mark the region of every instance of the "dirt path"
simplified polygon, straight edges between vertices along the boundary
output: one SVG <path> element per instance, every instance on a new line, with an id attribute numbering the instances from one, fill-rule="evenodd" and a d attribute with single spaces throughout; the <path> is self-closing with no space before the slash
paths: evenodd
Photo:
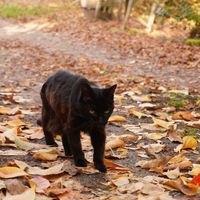
<path id="1" fill-rule="evenodd" d="M 200 91 L 200 87 L 198 83 L 199 82 L 198 78 L 200 75 L 200 68 L 196 66 L 193 68 L 184 68 L 175 66 L 158 66 L 157 63 L 156 58 L 153 60 L 145 60 L 136 55 L 135 57 L 131 57 L 128 55 L 125 57 L 121 55 L 114 50 L 109 50 L 109 51 L 104 48 L 97 46 L 90 46 L 71 37 L 65 31 L 64 33 L 56 32 L 58 33 L 44 32 L 41 30 L 42 26 L 33 23 L 23 24 L 18 23 L 18 24 L 7 21 L 1 19 L 0 22 L 1 26 L 0 33 L 0 40 L 18 40 L 29 45 L 33 47 L 38 47 L 42 49 L 48 53 L 61 53 L 67 55 L 71 55 L 72 57 L 79 58 L 83 57 L 98 63 L 105 64 L 113 66 L 118 65 L 123 65 L 127 67 L 125 73 L 129 74 L 133 74 L 135 76 L 141 76 L 152 77 L 159 81 L 162 84 L 168 85 L 172 87 L 180 89 L 189 88 L 193 90 Z"/>

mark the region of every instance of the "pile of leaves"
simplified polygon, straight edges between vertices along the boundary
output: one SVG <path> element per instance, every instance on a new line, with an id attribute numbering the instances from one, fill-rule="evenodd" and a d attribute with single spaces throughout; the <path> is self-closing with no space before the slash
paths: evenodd
<path id="1" fill-rule="evenodd" d="M 189 197 L 199 197 L 200 173 L 200 164 L 198 143 L 199 141 L 200 115 L 198 112 L 199 100 L 198 96 L 193 96 L 189 95 L 188 91 L 169 91 L 163 87 L 144 87 L 145 81 L 127 91 L 119 93 L 115 96 L 116 108 L 114 113 L 109 120 L 108 131 L 109 135 L 107 139 L 105 161 L 108 171 L 104 184 L 107 189 L 101 189 L 95 190 L 81 185 L 74 177 L 86 174 L 94 175 L 99 173 L 94 167 L 92 161 L 92 150 L 89 137 L 86 135 L 82 135 L 82 142 L 86 157 L 90 163 L 87 168 L 81 168 L 75 167 L 71 159 L 64 156 L 61 138 L 57 137 L 58 147 L 50 147 L 44 144 L 44 136 L 41 128 L 35 126 L 27 121 L 27 116 L 35 115 L 36 111 L 22 108 L 15 98 L 16 92 L 7 88 L 1 91 L 1 95 L 2 99 L 0 109 L 1 120 L 0 124 L 1 168 L 0 166 L 1 188 L 0 196 L 4 199 L 61 199 L 120 199 L 156 199 L 177 199 L 169 194 L 170 191 L 177 191 Z M 138 161 L 133 165 L 126 166 L 131 152 L 135 153 Z M 155 173 L 145 176 L 137 174 L 138 169 L 148 170 Z M 186 128 L 194 128 L 198 132 L 192 135 L 191 131 L 185 132 Z M 120 127 L 121 133 L 110 132 L 109 130 L 116 130 L 111 127 Z M 192 112 L 189 110 L 197 110 Z M 133 122 L 137 119 L 137 123 Z M 112 159 L 118 160 L 117 162 Z"/>

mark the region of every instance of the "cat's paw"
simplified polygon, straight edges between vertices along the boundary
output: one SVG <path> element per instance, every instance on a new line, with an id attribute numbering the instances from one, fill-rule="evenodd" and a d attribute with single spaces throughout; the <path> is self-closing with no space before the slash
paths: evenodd
<path id="1" fill-rule="evenodd" d="M 97 164 L 96 162 L 95 167 L 95 168 L 99 170 L 101 172 L 106 173 L 107 171 L 106 167 L 103 163 L 99 163 Z"/>
<path id="2" fill-rule="evenodd" d="M 78 167 L 87 167 L 87 165 L 88 161 L 85 159 L 79 159 L 75 160 L 75 165 Z"/>

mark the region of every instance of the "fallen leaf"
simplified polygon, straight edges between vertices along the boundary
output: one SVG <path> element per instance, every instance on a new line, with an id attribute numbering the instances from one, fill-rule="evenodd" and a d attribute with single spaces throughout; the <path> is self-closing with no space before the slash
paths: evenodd
<path id="1" fill-rule="evenodd" d="M 20 149 L 25 150 L 29 151 L 28 150 L 36 149 L 49 148 L 47 145 L 43 145 L 34 143 L 27 142 L 22 140 L 18 137 L 15 137 L 15 141 L 14 141 L 16 146 Z"/>
<path id="2" fill-rule="evenodd" d="M 11 195 L 21 194 L 22 193 L 26 191 L 27 189 L 27 187 L 22 183 L 23 182 L 17 179 L 9 179 L 4 181 L 6 186 L 6 188 Z"/>
<path id="3" fill-rule="evenodd" d="M 153 171 L 157 168 L 164 168 L 164 167 L 167 163 L 169 161 L 170 157 L 162 157 L 160 158 L 159 158 L 151 160 L 145 160 L 139 161 L 134 165 L 138 167 L 138 166 L 145 169 L 151 169 L 149 170 Z"/>
<path id="4" fill-rule="evenodd" d="M 50 183 L 48 180 L 40 176 L 35 176 L 37 177 L 32 178 L 30 181 L 34 183 L 35 183 L 36 187 L 36 192 L 39 193 L 44 193 L 45 190 L 49 187 L 50 187 L 51 184 Z"/>
<path id="5" fill-rule="evenodd" d="M 166 137 L 167 133 L 148 133 L 150 134 L 146 134 L 145 136 L 150 139 L 155 140 L 159 140 L 165 137 Z"/>
<path id="6" fill-rule="evenodd" d="M 167 122 L 163 120 L 158 119 L 153 117 L 152 119 L 153 119 L 154 124 L 164 128 L 167 129 L 169 129 L 173 127 L 173 122 Z"/>
<path id="7" fill-rule="evenodd" d="M 17 119 L 12 120 L 7 122 L 7 123 L 10 127 L 14 127 L 27 126 L 27 124 L 21 120 L 17 118 Z"/>
<path id="8" fill-rule="evenodd" d="M 198 192 L 198 186 L 194 185 L 196 184 L 192 184 L 188 182 L 187 182 L 180 177 L 178 180 L 169 180 L 165 182 L 164 181 L 164 185 L 165 185 L 174 189 L 183 193 L 184 194 L 188 196 L 193 196 L 197 194 Z"/>
<path id="9" fill-rule="evenodd" d="M 189 173 L 189 175 L 196 176 L 198 176 L 200 173 L 200 164 L 193 164 L 193 168 L 192 169 Z"/>
<path id="10" fill-rule="evenodd" d="M 19 156 L 23 156 L 29 154 L 27 152 L 18 150 L 14 150 L 10 149 L 11 150 L 4 150 L 6 151 L 0 150 L 0 156 L 15 156 L 15 155 Z"/>
<path id="11" fill-rule="evenodd" d="M 200 186 L 200 172 L 197 176 L 193 177 L 193 178 L 190 182 L 190 183 Z"/>
<path id="12" fill-rule="evenodd" d="M 129 184 L 129 177 L 125 176 L 121 176 L 123 177 L 120 177 L 116 179 L 112 179 L 111 181 L 114 185 L 118 187 L 123 186 Z"/>
<path id="13" fill-rule="evenodd" d="M 0 170 L 0 177 L 3 178 L 12 178 L 17 177 L 24 176 L 28 175 L 25 171 L 17 167 L 1 167 Z"/>
<path id="14" fill-rule="evenodd" d="M 12 115 L 21 114 L 21 111 L 20 111 L 18 106 L 14 108 L 4 107 L 5 106 L 0 106 L 0 116 L 1 114 L 4 115 Z"/>
<path id="15" fill-rule="evenodd" d="M 160 109 L 164 106 L 160 105 L 151 103 L 141 103 L 143 104 L 139 104 L 139 108 L 144 109 L 151 110 L 155 110 Z"/>
<path id="16" fill-rule="evenodd" d="M 181 120 L 192 121 L 197 120 L 197 119 L 199 116 L 189 112 L 181 111 L 179 112 L 178 112 L 174 114 L 173 113 L 172 119 L 175 120 Z"/>
<path id="17" fill-rule="evenodd" d="M 64 163 L 61 163 L 47 169 L 43 169 L 39 167 L 33 167 L 29 165 L 24 162 L 17 160 L 15 160 L 16 165 L 22 169 L 22 170 L 26 170 L 28 174 L 35 175 L 45 176 L 50 175 L 59 174 L 63 172 L 64 172 L 63 165 L 64 167 Z"/>
<path id="18" fill-rule="evenodd" d="M 181 176 L 181 174 L 179 168 L 178 167 L 172 170 L 169 170 L 166 172 L 161 173 L 166 176 L 170 179 L 176 179 Z"/>
<path id="19" fill-rule="evenodd" d="M 16 195 L 10 195 L 8 192 L 5 198 L 3 199 L 6 200 L 35 200 L 35 191 L 32 189 L 30 188 L 28 189 L 24 192 L 20 194 Z"/>
<path id="20" fill-rule="evenodd" d="M 105 164 L 107 168 L 115 170 L 124 171 L 131 171 L 131 169 L 118 164 L 113 162 L 113 161 L 106 159 L 104 159 L 104 164 Z"/>
<path id="21" fill-rule="evenodd" d="M 125 134 L 122 135 L 121 134 L 118 138 L 123 141 L 126 142 L 135 142 L 139 140 L 140 139 L 142 138 L 137 135 Z"/>
<path id="22" fill-rule="evenodd" d="M 113 115 L 115 116 L 111 116 L 108 120 L 108 122 L 126 122 L 127 121 L 125 117 L 117 115 Z"/>
<path id="23" fill-rule="evenodd" d="M 140 119 L 143 117 L 148 117 L 150 116 L 136 110 L 134 109 L 136 108 L 132 108 L 128 110 L 128 114 L 130 115 L 134 115 Z"/>
<path id="24" fill-rule="evenodd" d="M 196 139 L 194 137 L 190 136 L 187 136 L 183 137 L 183 145 L 182 149 L 186 149 L 191 148 L 192 149 L 196 149 L 198 144 Z"/>
<path id="25" fill-rule="evenodd" d="M 33 157 L 37 159 L 42 160 L 53 161 L 57 159 L 58 155 L 58 153 L 59 153 L 57 149 L 53 148 L 48 148 L 50 149 L 44 149 L 36 151 L 38 152 L 33 153 Z"/>
<path id="26" fill-rule="evenodd" d="M 168 130 L 167 134 L 170 141 L 173 142 L 178 142 L 182 143 L 182 138 L 180 134 L 172 129 Z"/>
<path id="27" fill-rule="evenodd" d="M 117 137 L 116 138 L 106 143 L 105 149 L 108 150 L 110 150 L 116 148 L 125 146 L 125 145 L 124 141 L 120 139 Z"/>

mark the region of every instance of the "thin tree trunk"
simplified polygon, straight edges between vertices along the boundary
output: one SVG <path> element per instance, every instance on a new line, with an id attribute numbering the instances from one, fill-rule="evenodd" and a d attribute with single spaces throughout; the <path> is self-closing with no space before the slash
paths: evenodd
<path id="1" fill-rule="evenodd" d="M 131 11 L 133 3 L 133 0 L 129 0 L 128 3 L 127 11 L 125 17 L 125 18 L 122 29 L 125 30 L 126 26 L 128 22 L 128 21 Z"/>
<path id="2" fill-rule="evenodd" d="M 158 4 L 154 2 L 152 5 L 150 14 L 148 20 L 146 28 L 146 30 L 149 34 L 152 30 L 153 24 L 154 24 L 155 18 L 156 17 L 155 12 L 157 8 Z"/>
<path id="3" fill-rule="evenodd" d="M 121 21 L 122 9 L 122 0 L 118 0 L 118 21 Z"/>

